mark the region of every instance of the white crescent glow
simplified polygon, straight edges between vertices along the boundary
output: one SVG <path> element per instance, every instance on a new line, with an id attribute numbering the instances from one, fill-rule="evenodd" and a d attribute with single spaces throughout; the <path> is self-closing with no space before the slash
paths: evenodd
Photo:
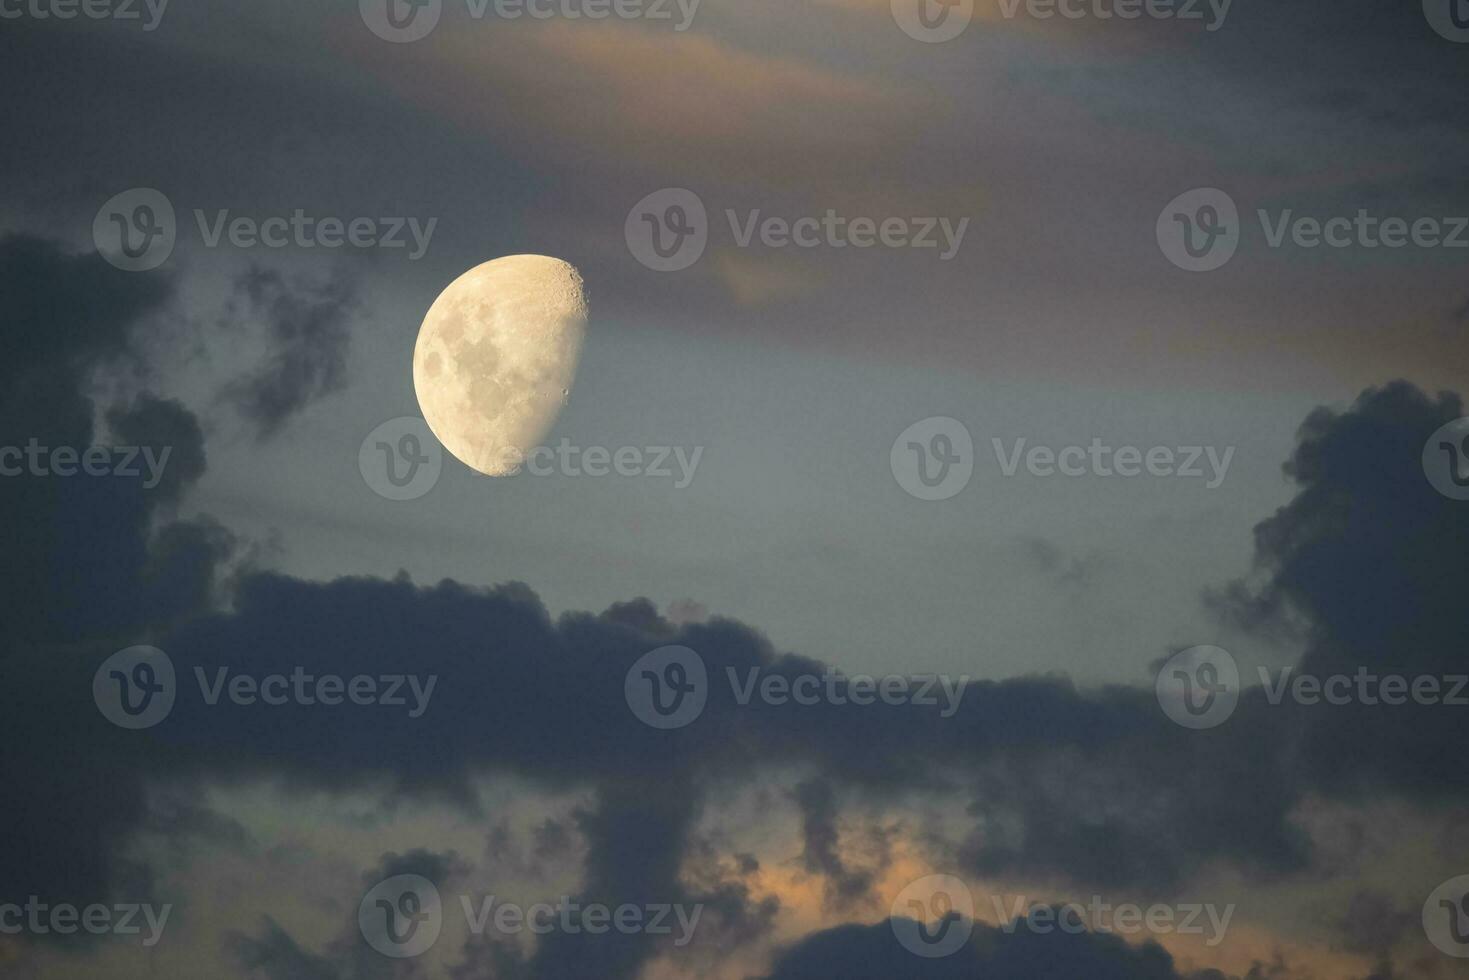
<path id="1" fill-rule="evenodd" d="M 469 270 L 445 288 L 427 312 L 417 339 L 413 362 L 414 387 L 424 419 L 446 449 L 465 464 L 484 475 L 499 476 L 515 473 L 548 433 L 569 396 L 585 334 L 587 310 L 581 275 L 568 262 L 541 255 L 518 255 L 493 260 Z"/>

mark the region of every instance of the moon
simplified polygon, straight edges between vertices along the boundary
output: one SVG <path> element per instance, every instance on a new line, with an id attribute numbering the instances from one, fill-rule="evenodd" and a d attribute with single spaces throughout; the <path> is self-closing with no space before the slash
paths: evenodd
<path id="1" fill-rule="evenodd" d="M 515 474 L 548 433 L 568 399 L 585 337 L 587 310 L 582 277 L 570 263 L 543 255 L 517 255 L 496 259 L 470 269 L 446 287 L 427 311 L 418 335 L 413 360 L 414 387 L 424 419 L 447 451 L 471 468 L 490 477 Z"/>

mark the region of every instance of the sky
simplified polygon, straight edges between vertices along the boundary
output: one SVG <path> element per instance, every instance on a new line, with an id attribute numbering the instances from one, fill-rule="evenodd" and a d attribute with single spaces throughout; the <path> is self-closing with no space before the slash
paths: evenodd
<path id="1" fill-rule="evenodd" d="M 1466 97 L 1469 15 L 1461 0 L 1400 4 L 1163 0 L 495 0 L 0 0 L 0 502 L 7 517 L 0 665 L 9 693 L 0 712 L 0 974 L 25 978 L 222 976 L 259 980 L 928 977 L 1370 980 L 1469 977 L 1469 804 L 1462 764 L 1469 489 Z M 414 387 L 414 347 L 434 299 L 469 269 L 516 254 L 554 256 L 578 270 L 588 313 L 574 380 L 542 441 L 545 465 L 488 477 L 442 448 Z M 638 919 L 596 932 L 596 907 Z M 501 385 L 527 384 L 502 349 Z"/>

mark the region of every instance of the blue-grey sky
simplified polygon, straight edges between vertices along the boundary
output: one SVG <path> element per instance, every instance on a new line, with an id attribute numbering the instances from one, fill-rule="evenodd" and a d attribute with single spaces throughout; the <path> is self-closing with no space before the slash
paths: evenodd
<path id="1" fill-rule="evenodd" d="M 1402 4 L 1064 0 L 617 0 L 617 9 L 670 15 L 588 18 L 599 0 L 527 0 L 548 16 L 510 18 L 511 0 L 285 2 L 0 0 L 0 503 L 10 520 L 0 664 L 12 695 L 0 717 L 0 764 L 12 804 L 0 820 L 0 975 L 34 978 L 220 976 L 256 980 L 927 977 L 1375 980 L 1464 977 L 1469 907 L 1461 706 L 1273 694 L 1281 669 L 1315 680 L 1389 674 L 1447 693 L 1464 674 L 1465 507 L 1469 190 L 1463 174 L 1469 47 L 1460 0 Z M 423 316 L 448 283 L 482 262 L 522 253 L 557 256 L 581 271 L 590 315 L 575 383 L 544 443 L 663 457 L 667 475 L 480 475 L 447 454 L 431 490 L 403 501 L 359 465 L 369 433 L 420 413 L 411 364 Z M 490 894 L 504 901 L 698 908 L 691 937 L 471 928 L 458 909 Z M 1039 930 L 1024 909 L 1093 901 L 1229 914 L 1216 930 Z M 49 905 L 169 907 L 159 939 L 60 935 L 24 917 L 32 897 Z M 317 232 L 275 248 L 212 231 L 299 215 L 381 230 L 402 223 L 405 247 L 328 247 Z M 405 705 L 241 696 L 300 674 L 404 680 Z M 30 446 L 169 452 L 155 479 L 37 469 Z M 431 949 L 393 932 L 406 875 L 440 892 Z M 852 703 L 865 675 L 903 686 L 933 674 L 953 702 Z M 739 692 L 738 677 L 828 685 L 811 705 Z M 171 210 L 170 247 L 120 250 Z"/>

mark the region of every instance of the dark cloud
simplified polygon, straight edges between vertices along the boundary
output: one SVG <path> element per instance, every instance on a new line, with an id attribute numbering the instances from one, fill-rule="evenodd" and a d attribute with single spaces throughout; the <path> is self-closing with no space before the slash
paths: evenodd
<path id="1" fill-rule="evenodd" d="M 6 348 L 0 358 L 0 446 L 38 450 L 39 470 L 26 461 L 24 474 L 0 479 L 0 506 L 17 518 L 11 524 L 5 569 L 0 576 L 11 610 L 0 627 L 0 635 L 54 639 L 76 639 L 146 622 L 181 605 L 178 597 L 163 594 L 168 584 L 185 585 L 171 559 L 191 560 L 181 540 L 193 532 L 175 528 L 165 552 L 149 553 L 155 517 L 204 471 L 203 435 L 196 421 L 182 405 L 143 393 L 133 405 L 106 408 L 112 436 L 105 443 L 94 429 L 98 405 L 85 393 L 95 372 L 128 358 L 139 336 L 165 309 L 173 292 L 168 280 L 120 272 L 96 255 L 71 255 L 53 243 L 14 237 L 0 241 L 0 319 Z M 106 476 L 80 472 L 75 460 L 97 445 L 139 448 L 131 454 L 110 453 Z M 61 448 L 73 453 L 72 476 L 59 475 L 48 453 Z M 155 482 L 148 464 L 149 454 L 162 468 Z"/>
<path id="2" fill-rule="evenodd" d="M 115 443 L 119 445 L 152 446 L 169 452 L 162 479 L 154 488 L 158 497 L 173 502 L 177 501 L 184 489 L 196 482 L 203 474 L 206 468 L 203 432 L 197 418 L 178 401 L 160 399 L 144 391 L 131 405 L 110 407 L 107 413 L 108 425 Z"/>
<path id="3" fill-rule="evenodd" d="M 1234 601 L 1248 619 L 1297 618 L 1308 624 L 1308 647 L 1296 670 L 1320 677 L 1356 674 L 1447 677 L 1469 674 L 1469 650 L 1461 640 L 1469 626 L 1469 605 L 1462 602 L 1469 579 L 1461 545 L 1469 539 L 1469 508 L 1438 493 L 1426 479 L 1420 461 L 1426 441 L 1440 426 L 1465 414 L 1457 394 L 1430 396 L 1404 382 L 1366 391 L 1346 412 L 1318 408 L 1301 426 L 1298 447 L 1284 470 L 1299 488 L 1293 500 L 1256 528 L 1257 575 L 1235 586 Z M 1444 751 L 1463 734 L 1459 711 L 1450 705 L 1366 704 L 1354 698 L 1350 704 L 1303 706 L 1287 702 L 1278 709 L 1299 724 L 1304 778 L 1327 791 L 1355 796 L 1376 794 L 1386 787 L 1421 798 L 1462 801 L 1467 788 L 1452 753 Z"/>
<path id="4" fill-rule="evenodd" d="M 0 581 L 7 607 L 0 625 L 0 660 L 23 710 L 0 712 L 0 765 L 22 805 L 7 808 L 0 845 L 4 897 L 40 895 L 73 903 L 104 898 L 118 888 L 130 888 L 135 899 L 150 888 L 145 870 L 124 856 L 124 838 L 138 828 L 146 813 L 138 764 L 123 747 L 87 734 L 93 656 L 105 646 L 201 608 L 213 567 L 231 548 L 227 532 L 205 524 L 160 523 L 163 511 L 204 469 L 201 429 L 184 408 L 144 393 L 132 406 L 111 406 L 107 414 L 118 441 L 171 453 L 163 482 L 149 488 L 144 475 L 36 474 L 0 477 L 0 509 L 9 515 Z M 0 343 L 8 347 L 0 361 L 0 446 L 70 447 L 79 453 L 101 442 L 93 427 L 98 408 L 84 392 L 94 371 L 127 356 L 140 332 L 164 310 L 172 292 L 168 279 L 122 273 L 94 255 L 71 255 L 57 245 L 27 237 L 0 240 Z"/>
<path id="5" fill-rule="evenodd" d="M 626 902 L 642 905 L 683 902 L 690 899 L 680 882 L 680 869 L 692 826 L 703 801 L 694 786 L 683 782 L 645 781 L 634 778 L 604 781 L 598 788 L 596 808 L 579 812 L 576 820 L 589 848 L 579 900 L 583 904 L 593 902 L 612 908 Z M 574 980 L 592 971 L 611 980 L 635 977 L 662 938 L 641 932 L 634 934 L 557 931 L 543 938 L 529 965 L 528 975 L 547 980 Z"/>
<path id="6" fill-rule="evenodd" d="M 802 816 L 802 831 L 804 842 L 802 860 L 806 871 L 825 876 L 829 887 L 829 898 L 836 907 L 845 908 L 868 896 L 873 881 L 870 871 L 850 869 L 842 856 L 837 825 L 839 806 L 831 783 L 821 779 L 811 779 L 796 785 L 794 795 Z"/>
<path id="7" fill-rule="evenodd" d="M 350 320 L 358 305 L 355 283 L 344 274 L 320 283 L 300 278 L 289 281 L 279 273 L 254 266 L 236 281 L 236 298 L 245 302 L 249 314 L 266 320 L 269 353 L 263 365 L 226 385 L 221 395 L 253 425 L 260 440 L 276 436 L 289 419 L 320 398 L 340 390 L 344 384 L 350 337 Z"/>
<path id="8" fill-rule="evenodd" d="M 91 421 L 56 409 L 77 407 L 82 402 L 78 393 L 84 376 L 99 365 L 129 352 L 136 330 L 171 299 L 175 283 L 165 275 L 143 276 L 115 269 L 96 253 L 71 254 L 52 242 L 31 236 L 14 235 L 0 239 L 0 320 L 6 328 L 0 338 L 0 388 L 7 401 L 5 418 L 47 419 L 59 430 L 89 426 Z"/>
<path id="9" fill-rule="evenodd" d="M 1029 536 L 1021 539 L 1020 544 L 1027 558 L 1043 572 L 1063 586 L 1088 587 L 1095 585 L 1097 575 L 1106 564 L 1101 555 L 1069 556 L 1057 544 L 1046 538 L 1038 536 Z"/>
<path id="10" fill-rule="evenodd" d="M 1093 934 L 1039 933 L 1021 927 L 1009 932 L 977 923 L 966 945 L 947 957 L 920 958 L 900 944 L 889 920 L 872 925 L 847 925 L 808 936 L 779 956 L 765 980 L 823 980 L 834 976 L 850 980 L 888 980 L 895 977 L 934 980 L 1056 980 L 1085 977 L 1089 980 L 1184 980 L 1167 952 L 1152 942 L 1135 948 L 1115 936 Z"/>
<path id="11" fill-rule="evenodd" d="M 319 954 L 308 950 L 281 924 L 268 916 L 253 933 L 230 929 L 224 937 L 224 952 L 248 976 L 262 980 L 398 980 L 425 975 L 420 964 L 412 960 L 394 960 L 381 955 L 361 942 L 355 901 L 344 902 L 347 914 L 338 932 Z M 361 895 L 388 878 L 400 875 L 417 875 L 447 888 L 464 874 L 468 867 L 453 851 L 437 852 L 422 847 L 402 853 L 392 852 L 382 855 L 374 867 L 365 870 L 361 878 Z M 458 905 L 446 897 L 450 913 Z"/>
<path id="12" fill-rule="evenodd" d="M 256 937 L 234 931 L 225 937 L 225 951 L 248 976 L 271 980 L 344 980 L 339 966 L 326 957 L 315 955 L 305 950 L 274 920 L 268 918 Z"/>
<path id="13" fill-rule="evenodd" d="M 1056 877 L 1128 892 L 1168 891 L 1216 861 L 1259 875 L 1284 876 L 1310 867 L 1310 847 L 1290 815 L 1308 791 L 1388 791 L 1424 799 L 1460 800 L 1451 721 L 1430 711 L 1312 713 L 1268 705 L 1252 691 L 1226 726 L 1198 733 L 1173 726 L 1145 688 L 1078 689 L 1063 677 L 972 683 L 953 718 L 917 705 L 737 705 L 724 676 L 754 669 L 790 678 L 825 666 L 775 649 L 758 631 L 727 618 L 671 623 L 645 598 L 552 619 L 531 588 L 356 578 L 314 583 L 247 569 L 225 576 L 234 538 L 207 519 L 179 525 L 163 518 L 206 465 L 200 428 L 185 407 L 146 394 L 103 411 L 115 436 L 174 447 L 179 469 L 151 492 L 127 478 L 0 480 L 0 494 L 22 515 L 7 586 L 20 603 L 5 624 L 5 666 L 18 709 L 0 716 L 0 754 L 27 806 L 7 811 L 0 840 L 4 898 L 40 894 L 80 902 L 130 888 L 134 900 L 151 892 L 146 868 L 126 858 L 128 842 L 146 827 L 230 836 L 230 829 L 189 810 L 160 815 L 148 805 L 150 784 L 192 788 L 268 777 L 286 786 L 345 792 L 386 785 L 397 808 L 455 806 L 479 818 L 475 778 L 512 772 L 548 789 L 593 788 L 593 800 L 571 820 L 584 846 L 580 901 L 703 903 L 710 909 L 700 934 L 745 943 L 766 935 L 779 908 L 752 896 L 749 863 L 687 877 L 708 851 L 695 830 L 712 788 L 745 785 L 759 773 L 796 766 L 815 774 L 797 785 L 806 866 L 855 899 L 869 884 L 836 834 L 842 799 L 928 799 L 966 806 L 973 828 L 951 856 L 970 872 Z M 1426 485 L 1418 459 L 1426 435 L 1462 410 L 1458 401 L 1399 384 L 1368 392 L 1347 412 L 1315 412 L 1287 469 L 1300 492 L 1258 530 L 1259 574 L 1230 593 L 1262 621 L 1289 613 L 1305 623 L 1312 641 L 1301 670 L 1462 670 L 1466 566 L 1457 557 L 1469 517 Z M 126 353 L 133 330 L 167 302 L 167 290 L 137 289 L 108 267 L 30 240 L 4 244 L 7 325 L 33 333 L 52 309 L 35 291 L 81 276 L 70 288 L 116 290 L 116 305 L 73 309 L 69 344 L 47 340 L 30 367 L 12 361 L 6 436 L 91 443 L 97 407 L 82 392 L 93 369 Z M 310 705 L 206 705 L 195 675 L 292 673 L 298 667 L 312 673 L 437 676 L 439 684 L 422 718 L 386 706 L 347 712 Z M 174 658 L 182 691 L 173 714 L 157 728 L 120 737 L 90 703 L 90 675 L 107 652 L 148 637 Z M 549 977 L 632 977 L 666 950 L 651 936 L 554 934 L 530 952 L 467 950 L 463 969 Z M 673 641 L 698 650 L 715 680 L 704 716 L 678 732 L 655 731 L 635 719 L 623 699 L 624 672 L 647 649 Z M 1172 976 L 1162 951 L 992 935 L 980 959 L 1010 977 L 1037 963 L 1092 964 L 1077 975 Z M 232 945 L 240 964 L 268 976 L 357 975 L 361 944 L 345 929 L 331 963 L 307 953 L 276 923 Z M 804 976 L 809 964 L 874 940 L 861 931 L 816 937 L 783 957 L 774 976 Z M 369 875 L 406 867 L 440 880 L 458 875 L 450 855 L 389 856 Z M 38 414 L 14 393 L 44 390 L 54 411 Z M 565 839 L 549 824 L 537 845 Z"/>
<path id="14" fill-rule="evenodd" d="M 534 854 L 541 859 L 552 858 L 565 852 L 573 843 L 571 832 L 565 824 L 547 817 L 534 831 Z"/>
<path id="15" fill-rule="evenodd" d="M 1353 896 L 1345 911 L 1336 922 L 1342 948 L 1352 952 L 1370 955 L 1380 960 L 1389 958 L 1394 947 L 1420 923 L 1420 910 L 1400 907 L 1388 894 L 1368 889 Z"/>

